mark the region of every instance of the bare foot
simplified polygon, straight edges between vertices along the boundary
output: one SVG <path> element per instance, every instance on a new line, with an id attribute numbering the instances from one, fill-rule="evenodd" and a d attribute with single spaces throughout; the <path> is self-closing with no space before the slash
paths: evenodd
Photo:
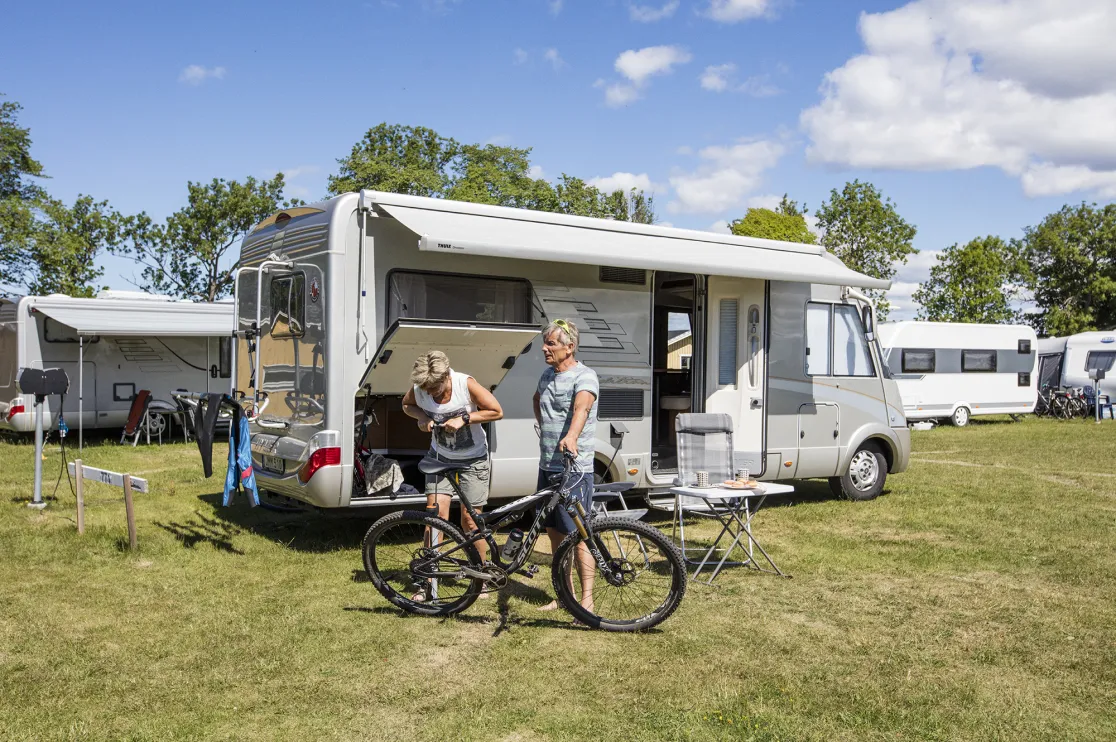
<path id="1" fill-rule="evenodd" d="M 556 601 L 552 601 L 545 605 L 537 607 L 537 610 L 542 611 L 553 611 L 559 609 L 559 605 Z"/>

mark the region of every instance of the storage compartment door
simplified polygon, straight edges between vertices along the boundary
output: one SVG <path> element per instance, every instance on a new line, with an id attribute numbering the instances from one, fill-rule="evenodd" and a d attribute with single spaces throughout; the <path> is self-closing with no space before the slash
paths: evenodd
<path id="1" fill-rule="evenodd" d="M 835 475 L 838 462 L 840 437 L 839 426 L 839 408 L 836 404 L 827 403 L 803 404 L 799 409 L 799 449 L 795 478 L 831 477 Z"/>
<path id="2" fill-rule="evenodd" d="M 480 384 L 491 390 L 496 388 L 521 354 L 526 352 L 541 332 L 536 325 L 454 322 L 414 319 L 400 319 L 391 326 L 379 346 L 360 383 L 358 394 L 403 395 L 411 388 L 410 375 L 415 360 L 420 354 L 433 350 L 440 350 L 447 354 L 453 369 L 470 375 Z"/>

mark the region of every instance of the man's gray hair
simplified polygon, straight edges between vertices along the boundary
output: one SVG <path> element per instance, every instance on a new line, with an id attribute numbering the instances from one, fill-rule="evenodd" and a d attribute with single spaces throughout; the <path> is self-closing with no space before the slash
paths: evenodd
<path id="1" fill-rule="evenodd" d="M 578 329 L 573 320 L 559 319 L 550 322 L 544 330 L 543 335 L 544 340 L 553 334 L 557 333 L 561 342 L 565 344 L 573 344 L 575 351 L 578 347 L 579 335 Z"/>
<path id="2" fill-rule="evenodd" d="M 424 390 L 428 390 L 442 383 L 450 374 L 450 364 L 447 356 L 443 351 L 433 350 L 419 356 L 413 366 L 410 379 L 413 384 Z"/>

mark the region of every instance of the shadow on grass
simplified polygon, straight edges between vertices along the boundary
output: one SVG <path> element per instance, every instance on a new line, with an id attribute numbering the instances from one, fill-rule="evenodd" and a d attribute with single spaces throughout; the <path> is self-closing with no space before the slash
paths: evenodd
<path id="1" fill-rule="evenodd" d="M 186 548 L 195 548 L 198 544 L 206 543 L 219 550 L 243 556 L 244 552 L 234 546 L 232 542 L 233 537 L 242 533 L 241 529 L 233 525 L 196 513 L 197 518 L 181 523 L 176 522 L 166 523 L 155 521 L 154 525 L 171 534 Z"/>

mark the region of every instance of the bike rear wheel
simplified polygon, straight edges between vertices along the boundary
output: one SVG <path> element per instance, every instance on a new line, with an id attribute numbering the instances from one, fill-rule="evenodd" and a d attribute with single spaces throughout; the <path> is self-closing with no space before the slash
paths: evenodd
<path id="1" fill-rule="evenodd" d="M 461 612 L 473 604 L 481 592 L 481 581 L 462 575 L 464 565 L 479 570 L 481 566 L 480 556 L 472 544 L 463 545 L 465 538 L 457 528 L 447 521 L 420 511 L 402 511 L 385 516 L 372 525 L 363 540 L 362 551 L 365 569 L 374 586 L 392 604 L 411 613 L 435 616 L 448 616 Z"/>
<path id="2" fill-rule="evenodd" d="M 552 581 L 559 601 L 576 619 L 590 627 L 609 631 L 626 632 L 647 630 L 667 619 L 677 608 L 685 593 L 687 574 L 682 554 L 666 535 L 648 524 L 626 518 L 605 516 L 592 521 L 592 529 L 599 549 L 618 578 L 611 584 L 598 564 L 579 564 L 581 537 L 576 533 L 566 538 L 557 549 L 552 562 Z M 592 608 L 582 606 L 582 585 L 591 581 Z"/>

